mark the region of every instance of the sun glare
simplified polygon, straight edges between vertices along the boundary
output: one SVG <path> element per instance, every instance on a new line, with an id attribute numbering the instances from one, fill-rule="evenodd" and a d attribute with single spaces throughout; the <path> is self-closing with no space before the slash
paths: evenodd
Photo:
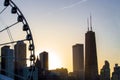
<path id="1" fill-rule="evenodd" d="M 59 55 L 58 57 L 55 53 L 50 53 L 49 56 L 49 69 L 51 70 L 52 69 L 61 68 L 62 67 L 60 57 L 59 59 Z"/>
<path id="2" fill-rule="evenodd" d="M 44 51 L 48 52 L 48 62 L 49 70 L 50 70 L 63 67 L 62 64 L 62 60 L 59 55 L 57 51 L 52 50 L 54 49 L 49 49 L 43 48 L 45 49 L 40 49 L 42 50 L 35 52 L 39 54 L 37 54 L 39 57 L 40 52 Z M 37 57 L 37 56 L 36 55 L 36 57 Z"/>

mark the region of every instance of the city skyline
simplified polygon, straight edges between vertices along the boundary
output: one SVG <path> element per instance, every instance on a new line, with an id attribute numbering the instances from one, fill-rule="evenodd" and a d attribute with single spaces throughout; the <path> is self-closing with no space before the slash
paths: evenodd
<path id="1" fill-rule="evenodd" d="M 53 0 L 49 1 L 50 0 L 44 1 L 40 0 L 32 1 L 17 1 L 13 0 L 19 7 L 27 19 L 30 25 L 31 31 L 32 29 L 33 36 L 35 43 L 36 49 L 36 54 L 38 54 L 43 51 L 45 51 L 49 52 L 50 58 L 50 69 L 62 67 L 66 67 L 70 71 L 72 71 L 72 45 L 78 43 L 84 43 L 85 38 L 84 35 L 87 30 L 87 17 L 89 17 L 90 13 L 92 14 L 93 18 L 93 30 L 96 32 L 97 46 L 98 57 L 99 71 L 102 66 L 103 65 L 105 60 L 108 60 L 111 64 L 111 70 L 116 62 L 117 63 L 120 64 L 119 57 L 120 57 L 119 52 L 120 45 L 119 44 L 120 39 L 119 34 L 120 30 L 119 15 L 120 17 L 119 7 L 119 3 L 120 1 L 112 1 L 104 0 L 100 1 L 94 0 L 77 0 L 71 1 L 73 0 L 65 1 L 64 0 L 58 1 Z M 54 63 L 53 63 L 56 58 L 58 63 L 56 65 L 52 66 Z M 67 60 L 66 57 L 70 57 Z M 19 36 L 15 36 L 16 38 Z"/>

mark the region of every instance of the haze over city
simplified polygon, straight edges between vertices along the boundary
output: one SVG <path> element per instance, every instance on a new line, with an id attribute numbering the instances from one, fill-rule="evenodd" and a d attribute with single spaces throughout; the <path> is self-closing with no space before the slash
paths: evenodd
<path id="1" fill-rule="evenodd" d="M 119 6 L 120 1 L 118 0 L 37 0 L 33 1 L 13 0 L 21 10 L 24 14 L 29 24 L 32 31 L 33 36 L 35 44 L 35 50 L 37 55 L 41 52 L 46 50 L 49 54 L 49 69 L 53 69 L 63 67 L 67 68 L 70 73 L 73 69 L 72 68 L 72 45 L 74 45 L 77 43 L 85 43 L 85 34 L 88 28 L 87 27 L 87 19 L 90 15 L 91 13 L 92 17 L 93 29 L 96 33 L 97 54 L 98 58 L 98 62 L 99 70 L 103 65 L 105 60 L 109 60 L 110 64 L 112 70 L 115 63 L 116 63 L 120 64 L 120 50 L 120 45 L 119 40 L 120 42 L 120 35 L 119 37 L 120 31 L 120 4 Z M 18 38 L 18 35 L 21 35 L 20 33 L 17 34 L 15 31 L 14 37 Z M 10 24 L 8 20 L 4 20 L 6 24 Z M 12 32 L 13 31 L 14 33 L 14 29 L 10 31 Z M 1 23 L 0 23 L 1 26 L 3 24 Z M 8 17 L 10 16 L 6 16 L 4 17 Z"/>

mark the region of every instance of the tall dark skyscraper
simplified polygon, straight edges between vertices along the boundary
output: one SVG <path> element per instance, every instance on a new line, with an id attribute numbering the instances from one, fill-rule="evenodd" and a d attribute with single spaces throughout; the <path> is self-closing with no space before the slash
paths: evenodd
<path id="1" fill-rule="evenodd" d="M 110 65 L 108 61 L 106 59 L 105 63 L 102 68 L 100 72 L 100 80 L 110 80 Z"/>
<path id="2" fill-rule="evenodd" d="M 90 26 L 91 30 L 89 30 L 89 26 L 88 25 L 88 30 L 86 34 L 85 35 L 85 80 L 99 80 L 98 77 L 98 69 L 97 56 L 96 43 L 95 36 L 95 32 L 92 31 L 92 27 L 91 16 L 90 17 Z"/>
<path id="3" fill-rule="evenodd" d="M 14 62 L 13 58 L 14 60 L 13 55 L 13 49 L 9 49 L 11 48 L 8 46 L 3 46 L 1 49 L 1 57 L 2 55 L 1 62 L 1 69 L 2 69 L 1 73 L 9 77 L 13 78 L 14 77 L 13 74 L 10 73 L 14 73 L 14 64 L 13 60 Z"/>
<path id="4" fill-rule="evenodd" d="M 120 80 L 120 66 L 117 64 L 115 64 L 114 71 L 113 70 L 111 80 Z"/>
<path id="5" fill-rule="evenodd" d="M 17 42 L 18 43 L 14 46 L 15 52 L 15 74 L 22 76 L 23 76 L 22 69 L 25 67 L 27 67 L 26 60 L 26 44 L 22 41 L 21 41 Z M 15 77 L 16 80 L 21 80 L 19 79 Z"/>
<path id="6" fill-rule="evenodd" d="M 40 53 L 40 55 L 41 67 L 43 70 L 48 70 L 48 52 L 47 52 L 43 51 L 45 52 Z"/>
<path id="7" fill-rule="evenodd" d="M 84 78 L 84 49 L 83 44 L 77 44 L 72 47 L 73 49 L 73 71 L 76 76 L 81 80 L 85 79 Z"/>

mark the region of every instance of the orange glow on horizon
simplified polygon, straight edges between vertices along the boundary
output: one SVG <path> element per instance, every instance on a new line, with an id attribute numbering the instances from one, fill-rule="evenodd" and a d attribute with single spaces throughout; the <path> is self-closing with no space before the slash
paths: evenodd
<path id="1" fill-rule="evenodd" d="M 63 67 L 62 66 L 60 57 L 54 54 L 55 53 L 50 53 L 49 58 L 49 70 L 59 68 Z"/>
<path id="2" fill-rule="evenodd" d="M 62 61 L 59 55 L 57 55 L 58 53 L 57 52 L 50 49 L 44 49 L 41 51 L 40 52 L 44 51 L 48 52 L 48 62 L 49 70 L 50 70 L 63 67 L 62 65 Z M 40 55 L 38 54 L 37 54 L 38 56 Z"/>

